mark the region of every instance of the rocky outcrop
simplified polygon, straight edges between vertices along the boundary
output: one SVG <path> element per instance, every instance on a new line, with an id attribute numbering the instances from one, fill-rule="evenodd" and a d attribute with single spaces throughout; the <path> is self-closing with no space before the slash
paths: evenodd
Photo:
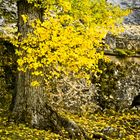
<path id="1" fill-rule="evenodd" d="M 113 98 L 112 103 L 110 102 L 111 107 L 115 103 L 116 108 L 117 110 L 122 109 L 127 107 L 131 104 L 134 97 L 136 94 L 137 96 L 140 91 L 140 75 L 139 77 L 140 69 L 140 1 L 138 0 L 132 0 L 128 1 L 124 0 L 110 0 L 110 2 L 112 2 L 116 4 L 118 4 L 123 8 L 130 8 L 132 9 L 132 13 L 126 17 L 124 17 L 124 25 L 125 31 L 121 34 L 118 36 L 114 36 L 110 34 L 106 37 L 106 41 L 110 48 L 109 50 L 105 50 L 105 54 L 109 57 L 111 58 L 112 64 L 113 65 L 108 66 L 107 64 L 106 68 L 108 69 L 114 65 L 113 71 L 111 76 L 110 77 L 115 80 L 112 80 L 112 84 L 113 85 L 115 86 L 114 87 L 110 86 L 111 84 L 111 83 L 106 82 L 100 82 L 101 88 L 105 95 L 111 96 Z M 109 104 L 108 100 L 100 97 L 103 101 L 108 103 L 107 105 Z M 104 81 L 108 80 L 101 75 L 101 79 L 103 79 L 103 81 Z M 108 73 L 106 73 L 106 76 L 111 75 Z M 106 85 L 105 88 L 103 88 L 103 85 Z M 100 93 L 101 94 L 101 90 L 98 89 Z M 108 91 L 110 93 L 108 93 L 104 91 Z"/>
<path id="2" fill-rule="evenodd" d="M 14 34 L 17 30 L 16 24 L 17 18 L 17 10 L 16 1 L 14 0 L 0 0 L 0 36 L 13 36 L 13 32 Z"/>

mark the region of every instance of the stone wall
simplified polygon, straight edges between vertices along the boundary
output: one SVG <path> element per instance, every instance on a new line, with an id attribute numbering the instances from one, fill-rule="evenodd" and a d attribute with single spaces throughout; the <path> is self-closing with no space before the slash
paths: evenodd
<path id="1" fill-rule="evenodd" d="M 121 34 L 118 36 L 114 36 L 110 34 L 106 37 L 106 41 L 107 43 L 110 47 L 110 49 L 106 50 L 105 51 L 105 55 L 107 55 L 111 60 L 112 65 L 106 65 L 106 69 L 103 74 L 97 78 L 102 80 L 101 81 L 97 83 L 93 83 L 96 85 L 97 89 L 97 93 L 96 93 L 100 99 L 100 104 L 102 104 L 102 102 L 106 103 L 107 107 L 111 106 L 115 108 L 117 110 L 121 110 L 128 107 L 131 103 L 135 95 L 140 94 L 140 0 L 110 0 L 108 1 L 114 4 L 119 4 L 122 8 L 126 8 L 128 7 L 132 9 L 132 13 L 128 16 L 124 18 L 124 23 L 125 31 Z M 109 70 L 112 69 L 111 71 Z"/>

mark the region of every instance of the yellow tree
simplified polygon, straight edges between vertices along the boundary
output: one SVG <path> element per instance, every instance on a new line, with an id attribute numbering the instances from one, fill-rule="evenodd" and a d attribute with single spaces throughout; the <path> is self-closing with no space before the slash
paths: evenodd
<path id="1" fill-rule="evenodd" d="M 32 126 L 39 128 L 48 129 L 54 130 L 60 132 L 62 126 L 74 137 L 79 135 L 85 137 L 83 131 L 73 123 L 68 120 L 61 117 L 48 105 L 45 93 L 45 83 L 49 83 L 52 79 L 56 79 L 61 78 L 64 76 L 72 76 L 79 78 L 83 77 L 88 80 L 90 77 L 89 72 L 95 72 L 100 71 L 98 68 L 98 62 L 101 58 L 107 60 L 104 55 L 101 43 L 103 39 L 109 31 L 116 34 L 122 31 L 121 25 L 122 17 L 126 15 L 128 12 L 121 10 L 117 7 L 115 7 L 108 3 L 104 0 L 57 0 L 20 0 L 17 2 L 18 8 L 18 25 L 19 33 L 18 40 L 12 42 L 17 46 L 16 54 L 18 57 L 17 61 L 18 65 L 17 87 L 16 94 L 16 98 L 13 109 L 13 118 L 17 121 L 23 121 L 28 123 Z M 69 132 L 69 128 L 74 130 Z"/>

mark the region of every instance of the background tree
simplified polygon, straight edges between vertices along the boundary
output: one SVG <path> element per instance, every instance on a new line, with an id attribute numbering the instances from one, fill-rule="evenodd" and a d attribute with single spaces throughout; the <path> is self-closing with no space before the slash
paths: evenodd
<path id="1" fill-rule="evenodd" d="M 81 1 L 75 0 L 56 0 L 46 1 L 20 0 L 17 2 L 18 10 L 18 27 L 19 33 L 18 40 L 12 42 L 17 47 L 16 54 L 18 57 L 17 61 L 18 65 L 18 70 L 16 92 L 16 97 L 12 113 L 12 116 L 15 121 L 23 121 L 34 127 L 44 129 L 50 129 L 61 133 L 61 128 L 64 127 L 69 132 L 72 137 L 82 137 L 80 136 L 86 137 L 82 129 L 73 122 L 62 117 L 50 107 L 46 97 L 46 89 L 54 79 L 60 79 L 66 76 L 73 76 L 77 78 L 83 78 L 90 79 L 90 73 L 102 72 L 98 68 L 98 62 L 101 58 L 108 62 L 108 59 L 104 57 L 103 50 L 101 43 L 103 39 L 109 31 L 113 33 L 118 33 L 123 30 L 119 25 L 122 16 L 124 16 L 127 12 L 122 11 L 117 7 L 107 4 L 105 0 L 96 1 L 85 0 Z"/>

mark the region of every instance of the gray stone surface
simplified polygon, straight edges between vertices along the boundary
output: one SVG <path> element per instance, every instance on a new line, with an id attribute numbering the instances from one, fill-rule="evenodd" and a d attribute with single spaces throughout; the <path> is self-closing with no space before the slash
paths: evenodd
<path id="1" fill-rule="evenodd" d="M 140 0 L 109 0 L 107 1 L 113 4 L 118 5 L 122 8 L 129 8 L 133 10 L 133 12 L 128 16 L 124 18 L 124 23 L 127 24 L 135 24 L 139 25 L 140 23 Z"/>
<path id="2" fill-rule="evenodd" d="M 12 36 L 12 35 L 16 30 L 17 13 L 17 10 L 16 1 L 14 0 L 0 0 L 0 36 L 1 34 L 5 36 L 5 35 L 8 36 Z"/>

